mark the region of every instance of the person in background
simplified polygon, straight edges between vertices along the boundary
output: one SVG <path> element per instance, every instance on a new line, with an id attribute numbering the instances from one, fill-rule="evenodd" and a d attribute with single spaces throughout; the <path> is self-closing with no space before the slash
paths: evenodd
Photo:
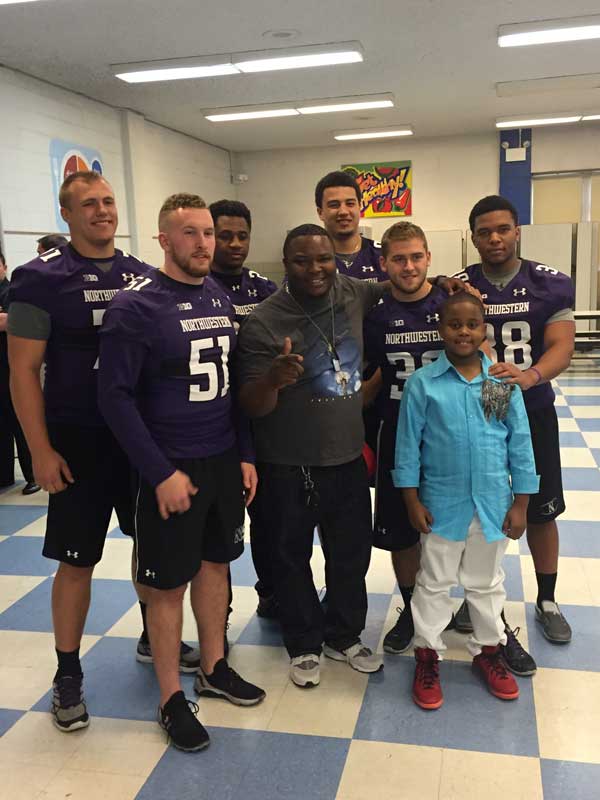
<path id="1" fill-rule="evenodd" d="M 34 478 L 31 456 L 21 427 L 15 413 L 10 394 L 10 377 L 7 347 L 7 328 L 10 282 L 7 276 L 7 267 L 4 256 L 0 249 L 0 489 L 11 486 L 15 483 L 14 466 L 15 457 L 14 452 L 16 443 L 18 459 L 26 483 L 22 490 L 22 494 L 27 496 L 38 492 L 41 488 Z"/>
<path id="2" fill-rule="evenodd" d="M 62 247 L 68 244 L 68 240 L 62 234 L 48 234 L 37 240 L 37 251 L 38 255 L 41 255 L 47 251 Z"/>

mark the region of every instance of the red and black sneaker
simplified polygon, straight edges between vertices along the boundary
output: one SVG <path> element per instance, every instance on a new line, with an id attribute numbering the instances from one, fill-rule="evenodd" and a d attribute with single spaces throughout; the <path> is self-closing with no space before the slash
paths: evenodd
<path id="1" fill-rule="evenodd" d="M 443 697 L 439 675 L 439 663 L 437 651 L 427 648 L 415 648 L 415 654 L 416 664 L 412 695 L 415 703 L 420 707 L 427 710 L 438 709 L 443 703 Z"/>
<path id="2" fill-rule="evenodd" d="M 504 700 L 516 700 L 519 696 L 519 687 L 514 677 L 508 670 L 502 658 L 502 647 L 498 646 L 483 646 L 481 653 L 473 658 L 472 666 L 474 671 L 478 672 L 485 682 L 490 692 L 495 696 Z"/>

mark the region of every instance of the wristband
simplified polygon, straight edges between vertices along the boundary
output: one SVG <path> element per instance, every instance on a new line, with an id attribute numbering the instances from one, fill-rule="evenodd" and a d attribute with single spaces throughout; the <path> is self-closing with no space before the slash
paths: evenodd
<path id="1" fill-rule="evenodd" d="M 537 368 L 533 366 L 532 365 L 529 369 L 529 370 L 534 372 L 537 376 L 537 380 L 535 385 L 537 385 L 543 380 L 543 376 Z"/>

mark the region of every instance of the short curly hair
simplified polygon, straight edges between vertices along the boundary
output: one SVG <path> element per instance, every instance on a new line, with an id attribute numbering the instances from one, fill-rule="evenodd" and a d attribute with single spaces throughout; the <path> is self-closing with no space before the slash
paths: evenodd
<path id="1" fill-rule="evenodd" d="M 187 193 L 178 193 L 167 197 L 163 203 L 159 212 L 158 221 L 159 230 L 163 230 L 166 219 L 170 213 L 180 208 L 190 208 L 203 209 L 207 208 L 206 202 L 198 195 Z"/>

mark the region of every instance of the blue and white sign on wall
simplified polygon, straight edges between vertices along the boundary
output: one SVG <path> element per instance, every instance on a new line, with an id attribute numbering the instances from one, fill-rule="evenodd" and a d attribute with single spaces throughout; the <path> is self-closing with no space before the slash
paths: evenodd
<path id="1" fill-rule="evenodd" d="M 53 190 L 55 202 L 56 230 L 62 232 L 68 232 L 68 227 L 60 215 L 59 192 L 61 184 L 68 175 L 81 170 L 93 170 L 102 174 L 103 170 L 102 159 L 99 152 L 90 148 L 58 139 L 53 139 L 50 143 L 50 155 Z"/>

